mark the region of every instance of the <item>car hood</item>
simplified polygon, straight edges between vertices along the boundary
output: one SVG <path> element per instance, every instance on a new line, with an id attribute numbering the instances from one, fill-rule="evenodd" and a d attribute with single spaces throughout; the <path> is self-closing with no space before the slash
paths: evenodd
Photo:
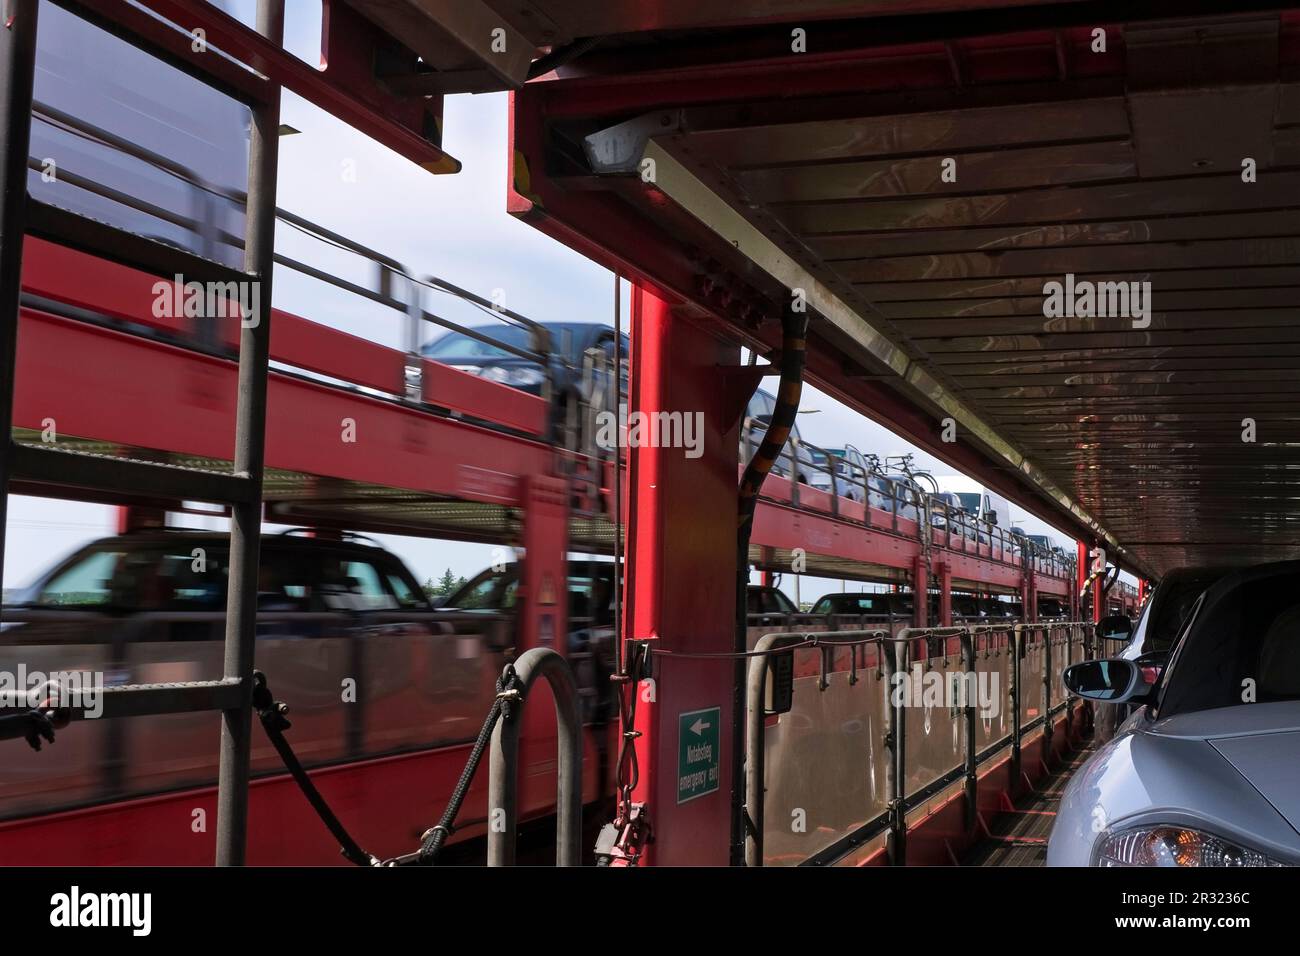
<path id="1" fill-rule="evenodd" d="M 1210 741 L 1212 745 L 1299 833 L 1300 829 L 1300 730 L 1279 733 L 1234 737 Z"/>
<path id="2" fill-rule="evenodd" d="M 1225 760 L 1300 833 L 1300 701 L 1283 702 L 1247 704 L 1190 713 L 1154 722 L 1150 732 L 1156 736 L 1204 740 Z"/>
<path id="3" fill-rule="evenodd" d="M 1192 739 L 1215 740 L 1223 738 L 1300 731 L 1300 701 L 1247 704 L 1192 712 L 1155 720 L 1148 731 L 1156 736 Z"/>

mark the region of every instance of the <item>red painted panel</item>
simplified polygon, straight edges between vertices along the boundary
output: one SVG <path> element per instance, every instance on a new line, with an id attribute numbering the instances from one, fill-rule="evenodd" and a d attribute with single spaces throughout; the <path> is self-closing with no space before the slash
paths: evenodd
<path id="1" fill-rule="evenodd" d="M 400 396 L 403 392 L 405 357 L 401 352 L 280 310 L 274 310 L 271 329 L 271 360 Z M 237 331 L 232 323 L 230 328 L 229 344 L 235 344 Z"/>
<path id="2" fill-rule="evenodd" d="M 229 460 L 233 449 L 233 424 L 237 369 L 234 363 L 120 332 L 25 309 L 20 323 L 14 425 L 40 429 L 43 418 L 54 417 L 59 434 Z M 267 466 L 485 502 L 517 503 L 519 475 L 549 473 L 554 455 L 549 446 L 329 386 L 273 373 L 268 387 Z M 355 441 L 344 440 L 347 421 L 355 425 Z M 95 362 L 70 363 L 68 356 L 95 356 Z"/>
<path id="3" fill-rule="evenodd" d="M 153 287 L 163 279 L 34 237 L 28 236 L 24 242 L 22 269 L 23 291 L 65 302 L 77 307 L 95 311 L 110 317 L 127 320 L 164 331 L 183 332 L 186 319 L 154 315 L 153 304 L 158 296 Z"/>
<path id="4" fill-rule="evenodd" d="M 181 337 L 189 335 L 190 320 L 175 314 L 174 302 L 163 302 L 168 308 L 155 308 L 162 294 L 172 300 L 174 284 L 158 277 L 39 239 L 29 238 L 24 248 L 23 290 Z M 403 395 L 405 355 L 400 351 L 277 309 L 272 313 L 271 360 L 394 395 Z M 546 404 L 541 398 L 426 360 L 423 364 L 425 402 L 540 436 L 546 428 Z M 234 349 L 238 342 L 238 325 L 234 319 L 220 323 L 219 336 L 225 345 Z"/>
<path id="5" fill-rule="evenodd" d="M 536 435 L 544 435 L 547 425 L 548 405 L 544 399 L 430 360 L 423 360 L 422 384 L 424 401 L 429 404 L 462 412 L 477 418 L 502 424 Z"/>

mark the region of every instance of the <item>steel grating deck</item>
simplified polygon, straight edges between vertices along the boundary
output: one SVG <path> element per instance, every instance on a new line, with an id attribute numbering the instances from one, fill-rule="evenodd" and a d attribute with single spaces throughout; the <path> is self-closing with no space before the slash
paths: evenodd
<path id="1" fill-rule="evenodd" d="M 1047 844 L 1061 795 L 1072 774 L 1091 756 L 1093 748 L 1089 743 L 1042 781 L 1039 786 L 1016 801 L 1013 809 L 1007 809 L 995 818 L 986 839 L 974 847 L 962 863 L 967 866 L 1044 866 L 1046 862 Z"/>

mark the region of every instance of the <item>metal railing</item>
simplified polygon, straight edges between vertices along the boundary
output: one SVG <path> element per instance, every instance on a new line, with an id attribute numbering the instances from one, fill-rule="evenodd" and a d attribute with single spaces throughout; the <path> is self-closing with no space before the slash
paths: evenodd
<path id="1" fill-rule="evenodd" d="M 773 473 L 790 481 L 790 504 L 801 506 L 801 483 L 828 495 L 831 516 L 844 519 L 844 500 L 863 506 L 860 518 L 855 512 L 851 519 L 866 526 L 902 533 L 899 520 L 916 523 L 918 536 L 930 532 L 930 542 L 951 551 L 971 553 L 1013 565 L 1031 559 L 1035 570 L 1059 577 L 1073 577 L 1075 561 L 1042 548 L 1024 536 L 982 520 L 924 490 L 913 475 L 888 473 L 870 465 L 863 469 L 793 435 L 778 455 Z M 741 448 L 749 454 L 756 448 L 754 426 L 763 424 L 747 416 L 741 427 Z M 873 515 L 873 509 L 887 515 L 883 523 Z M 814 481 L 812 475 L 824 476 L 824 480 Z"/>
<path id="2" fill-rule="evenodd" d="M 1067 732 L 1073 727 L 1068 698 L 1059 678 L 1060 669 L 1094 652 L 1093 624 L 1082 621 L 1028 624 L 992 624 L 904 629 L 896 633 L 881 629 L 833 632 L 788 631 L 763 634 L 752 651 L 746 687 L 746 865 L 759 866 L 764 864 L 767 747 L 766 724 L 773 661 L 785 658 L 778 668 L 794 701 L 802 693 L 825 693 L 832 685 L 827 654 L 847 646 L 850 650 L 847 678 L 835 687 L 877 684 L 884 751 L 877 755 L 870 734 L 859 756 L 870 765 L 882 755 L 885 780 L 884 806 L 878 814 L 824 846 L 813 847 L 802 863 L 829 863 L 884 834 L 886 852 L 892 865 L 906 860 L 907 813 L 960 781 L 964 795 L 967 832 L 975 828 L 980 765 L 1008 749 L 1013 780 L 1021 776 L 1022 745 L 1026 735 L 1042 726 L 1044 757 L 1051 751 L 1055 717 L 1065 710 Z M 942 673 L 966 688 L 965 698 L 947 714 L 962 727 L 960 762 L 909 783 L 907 697 L 895 692 L 899 681 L 912 669 L 934 670 L 936 661 L 943 661 Z M 1010 688 L 1002 704 L 1009 704 L 1012 719 L 1008 731 L 980 746 L 977 702 L 970 689 L 978 684 L 979 661 L 996 658 L 1008 671 Z M 802 685 L 795 676 L 794 654 L 809 652 L 822 655 L 816 681 L 808 672 Z M 863 767 L 841 761 L 831 769 L 860 779 Z M 874 680 L 862 681 L 861 675 L 869 670 L 867 649 L 875 649 Z M 948 670 L 949 649 L 956 640 L 959 669 Z M 1025 671 L 1041 672 L 1036 694 Z M 873 709 L 857 704 L 853 712 L 868 713 Z M 824 788 L 832 782 L 823 776 L 817 783 Z"/>
<path id="3" fill-rule="evenodd" d="M 420 276 L 399 261 L 289 211 L 276 208 L 275 218 L 300 234 L 335 249 L 360 257 L 371 267 L 374 278 L 369 286 L 357 283 L 281 253 L 274 253 L 275 264 L 398 312 L 405 316 L 404 349 L 407 355 L 402 381 L 392 383 L 391 394 L 413 402 L 422 403 L 421 352 L 424 324 L 433 324 L 537 365 L 544 376 L 544 399 L 556 388 L 556 357 L 548 332 L 543 325 L 436 276 Z M 202 256 L 215 261 L 222 244 L 241 251 L 245 238 L 213 226 L 216 208 L 223 202 L 240 212 L 247 207 L 247 193 L 208 181 L 196 171 L 86 120 L 43 103 L 33 103 L 33 118 L 152 167 L 189 187 L 192 211 L 190 216 L 102 184 L 85 170 L 59 168 L 58 181 L 196 235 Z M 527 329 L 531 347 L 521 348 L 455 322 L 423 307 L 424 291 L 438 292 L 473 306 L 497 322 Z M 194 330 L 195 343 L 212 350 L 223 347 L 211 325 L 211 317 L 199 316 Z M 42 172 L 44 160 L 29 155 L 27 168 Z"/>

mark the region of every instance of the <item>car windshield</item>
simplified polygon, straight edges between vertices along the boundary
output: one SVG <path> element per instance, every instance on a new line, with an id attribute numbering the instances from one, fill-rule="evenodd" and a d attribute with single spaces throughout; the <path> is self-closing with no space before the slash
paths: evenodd
<path id="1" fill-rule="evenodd" d="M 813 608 L 814 614 L 887 614 L 889 610 L 887 595 L 859 593 L 861 594 L 847 594 L 827 595 L 821 598 Z"/>
<path id="2" fill-rule="evenodd" d="M 1168 576 L 1159 586 L 1158 592 L 1144 610 L 1136 627 L 1133 642 L 1145 652 L 1169 651 L 1196 600 L 1204 590 L 1221 577 L 1223 572 L 1219 570 L 1206 570 Z"/>
<path id="3" fill-rule="evenodd" d="M 980 511 L 980 493 L 956 493 L 956 496 L 963 509 L 974 515 L 978 515 Z"/>
<path id="4" fill-rule="evenodd" d="M 514 607 L 518 577 L 514 567 L 508 567 L 502 571 L 485 570 L 450 595 L 441 607 L 450 609 L 471 610 L 499 610 Z"/>
<path id="5" fill-rule="evenodd" d="M 515 353 L 460 332 L 451 332 L 423 347 L 423 355 L 448 363 L 458 360 L 479 361 L 486 359 L 519 359 Z M 516 349 L 531 349 L 530 331 L 522 327 L 502 325 L 478 328 L 470 330 L 480 335 Z"/>
<path id="6" fill-rule="evenodd" d="M 31 603 L 40 607 L 80 609 L 114 609 L 128 612 L 162 610 L 222 610 L 225 603 L 227 564 L 227 549 L 201 539 L 178 538 L 164 544 L 117 541 L 92 548 L 74 557 L 42 583 L 32 589 Z"/>
<path id="7" fill-rule="evenodd" d="M 1181 713 L 1259 702 L 1300 699 L 1300 564 L 1289 564 L 1285 570 L 1269 573 L 1264 569 L 1233 574 L 1209 589 L 1190 618 L 1164 676 L 1158 715 L 1166 717 Z"/>
<path id="8" fill-rule="evenodd" d="M 126 551 L 122 549 L 97 549 L 91 551 L 56 574 L 40 588 L 35 597 L 35 604 L 48 607 L 91 607 L 108 605 L 113 602 L 114 581 L 119 578 L 119 568 L 123 565 Z"/>

